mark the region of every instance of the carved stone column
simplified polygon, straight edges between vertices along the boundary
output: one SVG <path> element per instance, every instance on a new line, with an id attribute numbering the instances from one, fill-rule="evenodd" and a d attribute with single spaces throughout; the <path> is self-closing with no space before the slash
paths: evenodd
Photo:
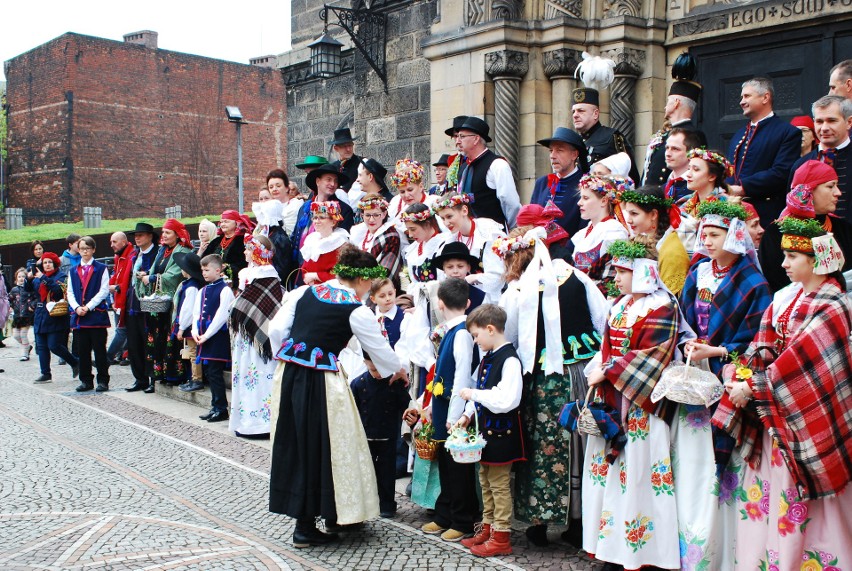
<path id="1" fill-rule="evenodd" d="M 529 70 L 529 58 L 527 53 L 513 50 L 503 50 L 485 54 L 485 70 L 493 78 L 495 86 L 495 145 L 497 153 L 502 155 L 510 164 L 516 176 L 518 172 L 520 140 L 519 126 L 520 122 L 520 82 L 522 78 Z"/>
<path id="2" fill-rule="evenodd" d="M 610 113 L 611 117 L 610 126 L 619 130 L 631 145 L 635 145 L 635 101 L 636 81 L 642 72 L 645 60 L 645 52 L 641 50 L 622 47 L 602 51 L 601 55 L 616 61 L 615 78 L 610 88 Z"/>
<path id="3" fill-rule="evenodd" d="M 564 127 L 573 128 L 572 115 L 572 91 L 577 85 L 577 80 L 573 78 L 577 67 L 582 58 L 581 50 L 562 48 L 543 53 L 543 62 L 545 75 L 551 80 L 552 100 L 552 131 L 558 127 Z"/>

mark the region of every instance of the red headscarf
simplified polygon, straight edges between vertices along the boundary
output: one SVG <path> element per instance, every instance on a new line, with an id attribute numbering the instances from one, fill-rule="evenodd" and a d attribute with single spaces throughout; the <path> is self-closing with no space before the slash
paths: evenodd
<path id="1" fill-rule="evenodd" d="M 543 240 L 548 246 L 554 243 L 569 237 L 569 234 L 560 226 L 554 220 L 560 217 L 564 214 L 552 201 L 548 201 L 547 206 L 543 207 L 537 204 L 531 204 L 522 206 L 517 216 L 516 223 L 517 226 L 523 226 L 530 225 L 544 228 L 547 233 L 547 237 Z"/>
<path id="2" fill-rule="evenodd" d="M 178 244 L 185 246 L 185 247 L 192 248 L 191 239 L 185 225 L 176 219 L 170 218 L 163 224 L 163 230 L 168 229 L 176 233 L 178 240 Z M 159 244 L 165 245 L 162 236 Z"/>
<path id="3" fill-rule="evenodd" d="M 54 276 L 58 272 L 61 265 L 61 261 L 58 255 L 52 252 L 44 252 L 41 259 L 42 263 L 46 259 L 53 261 L 54 269 L 50 272 L 42 272 L 47 276 Z M 39 295 L 42 303 L 50 301 L 49 296 L 49 292 L 46 285 L 42 282 L 39 286 Z"/>
<path id="4" fill-rule="evenodd" d="M 226 210 L 221 214 L 221 219 L 233 221 L 237 223 L 237 229 L 236 233 L 241 235 L 243 234 L 252 232 L 255 225 L 247 216 L 241 214 L 235 210 Z"/>

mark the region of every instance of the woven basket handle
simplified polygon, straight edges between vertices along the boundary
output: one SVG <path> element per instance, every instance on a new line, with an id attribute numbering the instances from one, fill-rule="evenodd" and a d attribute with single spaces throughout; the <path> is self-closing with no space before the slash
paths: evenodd
<path id="1" fill-rule="evenodd" d="M 580 402 L 576 402 L 580 412 L 581 413 L 588 408 L 590 402 L 597 396 L 596 391 L 596 386 L 592 386 L 588 389 L 585 400 L 582 407 L 580 407 Z"/>

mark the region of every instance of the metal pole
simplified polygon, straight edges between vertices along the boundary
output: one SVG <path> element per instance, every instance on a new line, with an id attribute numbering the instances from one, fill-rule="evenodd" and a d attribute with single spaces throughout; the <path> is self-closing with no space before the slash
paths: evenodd
<path id="1" fill-rule="evenodd" d="M 238 211 L 242 214 L 244 210 L 243 183 L 243 172 L 242 149 L 241 126 L 241 122 L 236 122 L 237 134 L 238 169 Z"/>

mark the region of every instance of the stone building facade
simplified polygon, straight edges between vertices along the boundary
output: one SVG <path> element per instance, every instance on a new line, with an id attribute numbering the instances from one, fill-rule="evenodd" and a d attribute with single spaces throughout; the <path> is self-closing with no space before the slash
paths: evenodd
<path id="1" fill-rule="evenodd" d="M 696 116 L 713 147 L 724 148 L 732 134 L 743 122 L 738 100 L 741 82 L 758 74 L 773 77 L 778 94 L 775 111 L 784 118 L 809 113 L 810 103 L 827 91 L 828 71 L 835 62 L 852 57 L 852 0 L 402 0 L 386 4 L 373 0 L 372 8 L 388 12 L 388 80 L 387 91 L 345 35 L 329 29 L 349 47 L 347 72 L 331 80 L 310 80 L 307 44 L 321 34 L 320 1 L 293 2 L 293 50 L 276 58 L 288 81 L 290 171 L 300 155 L 330 153 L 327 144 L 335 127 L 349 126 L 360 139 L 356 153 L 376 157 L 392 169 L 394 160 L 407 155 L 425 162 L 453 149 L 452 142 L 443 133 L 455 115 L 483 115 L 492 127 L 495 149 L 513 164 L 523 198 L 528 197 L 536 178 L 550 171 L 546 150 L 535 142 L 550 135 L 556 126 L 570 126 L 571 90 L 578 85 L 573 75 L 583 51 L 614 59 L 616 80 L 602 96 L 602 122 L 620 129 L 632 142 L 640 165 L 650 137 L 662 124 L 672 61 L 683 51 L 688 50 L 699 59 L 698 79 L 706 88 Z"/>
<path id="2" fill-rule="evenodd" d="M 236 127 L 226 119 L 224 105 L 238 105 L 247 123 L 242 126 L 246 204 L 250 204 L 271 168 L 286 164 L 286 93 L 282 75 L 276 70 L 157 49 L 155 31 L 125 35 L 125 43 L 68 33 L 6 62 L 9 144 L 9 206 L 23 208 L 25 223 L 80 219 L 84 207 L 101 206 L 104 218 L 163 217 L 165 207 L 181 205 L 184 217 L 237 207 L 237 160 Z"/>

